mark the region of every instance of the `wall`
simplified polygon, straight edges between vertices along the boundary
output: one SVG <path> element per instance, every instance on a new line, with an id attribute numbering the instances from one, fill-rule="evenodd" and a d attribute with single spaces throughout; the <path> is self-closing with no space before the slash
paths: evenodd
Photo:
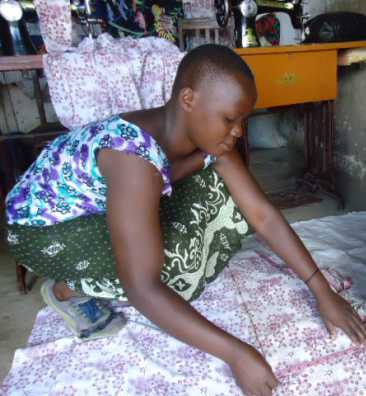
<path id="1" fill-rule="evenodd" d="M 345 201 L 347 210 L 366 210 L 366 113 L 365 109 L 366 91 L 366 63 L 339 68 L 339 93 L 336 102 L 336 159 L 338 188 Z M 304 8 L 312 17 L 325 12 L 344 11 L 360 12 L 366 14 L 366 0 L 309 0 Z M 295 127 L 296 133 L 291 134 L 292 144 L 298 148 L 303 148 L 302 131 L 302 125 L 299 121 Z M 293 115 L 289 114 L 283 116 L 282 128 L 287 129 L 290 124 L 294 125 Z"/>
<path id="2" fill-rule="evenodd" d="M 345 199 L 348 210 L 366 210 L 366 114 L 365 110 L 366 80 L 366 64 L 360 64 L 349 67 L 340 68 L 339 76 L 340 78 L 338 98 L 336 102 L 336 135 L 337 143 L 336 147 L 338 174 L 338 182 L 339 188 Z M 326 0 L 326 11 L 350 11 L 366 13 L 366 0 Z"/>
<path id="3" fill-rule="evenodd" d="M 339 96 L 337 100 L 336 114 L 337 164 L 339 173 L 338 178 L 338 183 L 347 204 L 347 208 L 351 210 L 366 210 L 366 115 L 364 101 L 365 103 L 366 85 L 366 66 L 364 65 L 351 67 L 341 72 L 339 90 Z"/>

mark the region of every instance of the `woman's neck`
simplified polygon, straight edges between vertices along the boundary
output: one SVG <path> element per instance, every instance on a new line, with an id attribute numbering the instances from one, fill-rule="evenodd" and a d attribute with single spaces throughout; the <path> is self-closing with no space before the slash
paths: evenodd
<path id="1" fill-rule="evenodd" d="M 177 111 L 176 107 L 172 101 L 170 101 L 164 106 L 146 110 L 142 110 L 121 114 L 123 119 L 136 125 L 150 134 L 158 143 L 160 145 L 170 161 L 174 161 L 178 158 L 184 157 L 192 153 L 196 149 L 189 139 L 183 116 Z"/>
<path id="2" fill-rule="evenodd" d="M 189 140 L 187 132 L 187 127 L 185 124 L 183 115 L 179 112 L 173 102 L 169 101 L 165 106 L 161 107 L 161 114 L 160 116 L 163 121 L 160 131 L 160 136 L 158 137 L 158 141 L 168 157 L 170 161 L 187 156 L 196 150 L 194 146 Z"/>

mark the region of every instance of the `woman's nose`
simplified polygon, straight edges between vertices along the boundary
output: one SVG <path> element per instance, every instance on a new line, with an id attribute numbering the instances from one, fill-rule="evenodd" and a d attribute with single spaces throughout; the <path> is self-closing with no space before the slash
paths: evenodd
<path id="1" fill-rule="evenodd" d="M 243 132 L 243 128 L 241 126 L 237 125 L 231 130 L 231 135 L 236 138 L 240 138 L 242 136 Z"/>

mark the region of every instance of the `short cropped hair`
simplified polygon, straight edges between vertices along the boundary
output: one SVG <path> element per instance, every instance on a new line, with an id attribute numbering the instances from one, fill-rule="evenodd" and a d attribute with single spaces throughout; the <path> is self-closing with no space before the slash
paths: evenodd
<path id="1" fill-rule="evenodd" d="M 223 75 L 234 75 L 238 73 L 251 81 L 254 81 L 254 76 L 250 68 L 240 56 L 228 47 L 222 45 L 212 44 L 205 44 L 197 47 L 186 54 L 179 65 L 174 83 L 172 92 L 173 96 L 177 95 L 180 89 L 185 87 L 196 88 L 198 84 L 204 81 L 215 81 Z"/>

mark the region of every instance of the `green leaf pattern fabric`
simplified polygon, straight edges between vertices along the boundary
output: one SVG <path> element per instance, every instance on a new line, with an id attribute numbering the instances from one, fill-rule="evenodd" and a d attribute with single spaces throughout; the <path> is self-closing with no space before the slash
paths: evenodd
<path id="1" fill-rule="evenodd" d="M 247 224 L 216 171 L 212 166 L 176 184 L 171 197 L 163 197 L 161 201 L 160 214 L 165 250 L 165 261 L 161 273 L 161 280 L 187 301 L 198 298 L 208 283 L 213 281 L 224 268 L 233 254 L 239 250 L 241 242 L 248 230 Z M 117 299 L 124 301 L 127 297 L 117 276 L 115 262 L 105 215 L 94 215 L 81 217 L 55 225 L 43 227 L 36 227 L 16 225 L 9 225 L 7 239 L 11 251 L 19 262 L 37 274 L 59 281 L 64 280 L 73 290 L 99 298 Z"/>

